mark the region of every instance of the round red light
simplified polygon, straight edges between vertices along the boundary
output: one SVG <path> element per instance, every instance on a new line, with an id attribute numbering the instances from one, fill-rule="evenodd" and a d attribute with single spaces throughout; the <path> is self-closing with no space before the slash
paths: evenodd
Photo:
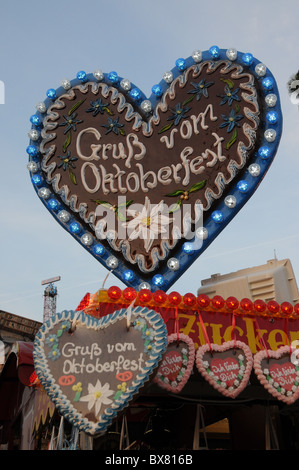
<path id="1" fill-rule="evenodd" d="M 220 309 L 224 307 L 225 303 L 225 301 L 221 296 L 217 295 L 212 298 L 212 306 L 216 309 Z"/>
<path id="2" fill-rule="evenodd" d="M 267 306 L 267 305 L 263 300 L 259 299 L 254 302 L 254 306 L 255 310 L 259 312 L 260 313 L 264 312 L 266 310 Z"/>
<path id="3" fill-rule="evenodd" d="M 175 292 L 171 292 L 168 296 L 169 303 L 173 304 L 171 305 L 176 305 L 176 306 L 180 304 L 181 303 L 182 297 L 179 293 L 174 291 Z"/>
<path id="4" fill-rule="evenodd" d="M 153 293 L 153 298 L 156 303 L 162 304 L 166 302 L 167 296 L 165 292 L 161 290 L 158 290 Z"/>
<path id="5" fill-rule="evenodd" d="M 116 286 L 113 286 L 109 288 L 107 292 L 110 299 L 117 300 L 121 298 L 122 292 L 120 288 Z"/>
<path id="6" fill-rule="evenodd" d="M 286 315 L 291 315 L 293 312 L 293 307 L 291 303 L 287 302 L 283 302 L 281 305 L 281 309 L 282 313 L 284 313 Z"/>
<path id="7" fill-rule="evenodd" d="M 188 306 L 192 306 L 196 304 L 196 297 L 195 295 L 191 293 L 188 293 L 184 295 L 183 300 L 184 304 Z"/>
<path id="8" fill-rule="evenodd" d="M 209 306 L 210 302 L 210 298 L 206 295 L 205 294 L 201 294 L 197 297 L 197 301 L 198 305 L 202 308 L 205 308 Z"/>
<path id="9" fill-rule="evenodd" d="M 275 314 L 279 312 L 280 307 L 278 303 L 279 302 L 273 301 L 275 300 L 271 300 L 267 303 L 267 307 L 269 311 L 269 312 Z"/>
<path id="10" fill-rule="evenodd" d="M 137 295 L 137 293 L 134 288 L 128 287 L 123 291 L 123 297 L 127 300 L 131 302 L 136 299 Z"/>
<path id="11" fill-rule="evenodd" d="M 296 315 L 299 315 L 299 304 L 296 304 L 294 307 L 294 311 Z"/>
<path id="12" fill-rule="evenodd" d="M 150 290 L 148 289 L 141 289 L 139 293 L 139 298 L 140 302 L 145 303 L 149 303 L 152 298 L 152 294 Z"/>
<path id="13" fill-rule="evenodd" d="M 243 310 L 247 312 L 251 311 L 253 307 L 253 302 L 249 299 L 247 298 L 245 298 L 241 300 L 240 305 Z"/>
<path id="14" fill-rule="evenodd" d="M 239 302 L 235 297 L 231 296 L 227 298 L 226 303 L 226 307 L 230 310 L 236 310 L 239 306 Z"/>

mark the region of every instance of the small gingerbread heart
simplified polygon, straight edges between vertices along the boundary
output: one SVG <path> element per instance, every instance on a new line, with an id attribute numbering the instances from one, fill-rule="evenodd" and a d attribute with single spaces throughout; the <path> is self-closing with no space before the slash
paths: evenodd
<path id="1" fill-rule="evenodd" d="M 225 396 L 235 398 L 247 386 L 252 368 L 253 359 L 252 354 L 248 346 L 244 343 L 240 341 L 229 341 L 221 345 L 213 344 L 207 344 L 198 348 L 196 355 L 196 365 L 198 370 L 208 383 L 219 392 Z"/>
<path id="2" fill-rule="evenodd" d="M 262 350 L 255 354 L 254 359 L 253 366 L 258 379 L 260 382 L 271 395 L 287 404 L 292 404 L 299 398 L 299 368 L 297 364 L 292 362 L 291 357 L 291 350 L 289 346 L 284 346 L 275 351 L 271 350 Z"/>
<path id="3" fill-rule="evenodd" d="M 159 314 L 146 308 L 136 307 L 131 310 L 132 327 L 128 328 L 127 319 L 127 308 L 117 311 L 98 320 L 81 312 L 66 311 L 51 318 L 48 322 L 44 323 L 36 336 L 34 346 L 34 362 L 37 375 L 44 388 L 60 413 L 75 426 L 86 433 L 93 435 L 105 432 L 107 428 L 117 416 L 134 398 L 156 369 L 167 346 L 167 330 L 164 322 Z"/>
<path id="4" fill-rule="evenodd" d="M 178 334 L 174 333 L 168 337 L 168 346 L 166 351 L 164 354 L 156 375 L 154 380 L 160 387 L 173 393 L 179 393 L 183 388 L 187 382 L 191 374 L 193 368 L 195 356 L 195 349 L 193 341 L 187 336 L 181 333 Z"/>

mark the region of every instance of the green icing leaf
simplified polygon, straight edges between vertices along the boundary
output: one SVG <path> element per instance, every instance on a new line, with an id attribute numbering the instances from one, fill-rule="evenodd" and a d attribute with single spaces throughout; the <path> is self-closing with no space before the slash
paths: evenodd
<path id="1" fill-rule="evenodd" d="M 235 129 L 231 139 L 228 141 L 225 147 L 226 150 L 229 150 L 232 145 L 236 142 L 237 136 L 237 130 Z"/>
<path id="2" fill-rule="evenodd" d="M 165 196 L 172 197 L 178 196 L 184 194 L 184 191 L 182 190 L 179 190 L 175 191 L 171 193 L 165 195 Z"/>
<path id="3" fill-rule="evenodd" d="M 63 145 L 63 152 L 65 153 L 67 149 L 68 145 L 69 146 L 71 142 L 71 132 L 68 132 L 67 137 Z"/>
<path id="4" fill-rule="evenodd" d="M 182 203 L 182 200 L 179 200 L 178 202 L 172 205 L 169 211 L 169 213 L 171 213 L 175 212 L 179 210 Z"/>
<path id="5" fill-rule="evenodd" d="M 170 123 L 166 125 L 161 129 L 160 130 L 159 132 L 158 130 L 158 134 L 160 134 L 168 130 L 172 127 L 173 123 L 172 121 L 171 123 Z"/>
<path id="6" fill-rule="evenodd" d="M 76 177 L 72 171 L 70 169 L 69 171 L 69 175 L 71 180 L 73 184 L 77 185 Z"/>
<path id="7" fill-rule="evenodd" d="M 206 180 L 203 180 L 203 181 L 196 183 L 190 188 L 188 192 L 191 193 L 199 190 L 203 188 L 206 184 Z"/>
<path id="8" fill-rule="evenodd" d="M 102 206 L 109 208 L 113 206 L 109 203 L 110 202 L 99 200 L 91 200 L 94 202 L 99 205 L 104 205 Z"/>
<path id="9" fill-rule="evenodd" d="M 81 100 L 74 104 L 74 106 L 69 110 L 68 114 L 70 117 L 72 113 L 73 114 L 74 110 L 75 111 L 84 103 L 85 99 L 83 100 Z"/>
<path id="10" fill-rule="evenodd" d="M 230 89 L 233 89 L 234 87 L 234 82 L 231 80 L 230 79 L 226 79 L 220 78 L 220 80 L 227 84 Z"/>

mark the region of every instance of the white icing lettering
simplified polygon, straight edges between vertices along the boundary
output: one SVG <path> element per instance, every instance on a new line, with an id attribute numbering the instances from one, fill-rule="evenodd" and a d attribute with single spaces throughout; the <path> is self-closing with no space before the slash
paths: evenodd
<path id="1" fill-rule="evenodd" d="M 127 144 L 129 152 L 126 160 L 125 165 L 127 168 L 131 168 L 131 161 L 133 157 L 137 160 L 140 160 L 145 156 L 146 152 L 146 148 L 143 143 L 139 142 L 138 138 L 135 134 L 131 133 L 127 136 Z M 137 147 L 140 151 L 140 153 L 136 154 L 134 152 L 134 147 Z M 133 138 L 132 143 L 132 145 L 130 141 L 131 137 Z"/>
<path id="2" fill-rule="evenodd" d="M 164 185 L 172 184 L 171 183 L 171 178 L 172 170 L 168 165 L 167 167 L 163 167 L 158 170 L 157 178 L 158 182 Z"/>
<path id="3" fill-rule="evenodd" d="M 179 132 L 181 137 L 186 140 L 191 139 L 193 133 L 197 135 L 201 132 L 198 128 L 199 124 L 201 128 L 203 130 L 210 128 L 206 122 L 207 115 L 212 122 L 218 119 L 215 115 L 214 117 L 213 109 L 213 105 L 209 104 L 206 108 L 204 112 L 199 113 L 197 116 L 193 115 L 190 116 L 191 122 L 188 120 L 183 120 L 179 128 Z M 173 128 L 170 133 L 170 137 L 164 135 L 160 138 L 160 142 L 165 143 L 167 149 L 170 149 L 174 147 L 175 141 L 174 137 L 178 130 L 177 128 Z"/>
<path id="4" fill-rule="evenodd" d="M 102 145 L 101 144 L 97 145 L 93 144 L 89 146 L 91 147 L 92 153 L 88 156 L 83 155 L 82 151 L 81 150 L 81 140 L 83 135 L 87 134 L 91 134 L 95 136 L 95 137 L 98 141 L 101 139 L 101 135 L 99 131 L 96 129 L 91 127 L 83 130 L 79 132 L 76 142 L 76 151 L 78 156 L 83 160 L 90 161 L 95 160 L 99 160 L 100 158 L 98 154 L 98 153 L 101 149 Z"/>
<path id="5" fill-rule="evenodd" d="M 141 188 L 143 192 L 148 192 L 149 189 L 148 188 L 152 189 L 156 187 L 157 185 L 157 178 L 156 174 L 152 171 L 149 171 L 145 173 L 144 172 L 142 164 L 138 163 L 137 162 L 136 167 L 139 168 L 140 173 L 141 187 Z M 152 178 L 152 182 L 148 182 L 146 186 L 145 187 L 145 182 L 148 177 L 150 177 Z"/>
<path id="6" fill-rule="evenodd" d="M 98 191 L 101 185 L 101 179 L 98 168 L 93 163 L 89 162 L 85 162 L 82 166 L 81 171 L 81 177 L 82 183 L 84 187 L 87 192 L 92 194 Z M 90 168 L 92 172 L 95 179 L 95 183 L 93 188 L 92 188 L 87 184 L 86 177 L 86 168 Z"/>
<path id="7" fill-rule="evenodd" d="M 126 138 L 127 154 L 126 152 L 124 144 L 120 142 L 118 145 L 109 143 L 103 144 L 90 144 L 91 151 L 90 155 L 85 155 L 82 150 L 82 138 L 86 136 L 88 141 L 90 134 L 94 136 L 98 142 L 100 141 L 102 136 L 97 129 L 90 127 L 79 132 L 76 142 L 76 150 L 78 157 L 85 161 L 101 160 L 107 160 L 110 158 L 117 160 L 124 159 L 126 168 L 131 168 L 132 160 L 140 160 L 146 155 L 146 148 L 144 144 L 140 142 L 137 135 L 130 133 Z"/>
<path id="8" fill-rule="evenodd" d="M 178 130 L 179 129 L 175 128 L 171 130 L 170 134 L 170 138 L 169 139 L 167 135 L 163 135 L 160 139 L 160 141 L 165 143 L 166 147 L 169 149 L 174 147 L 174 134 L 178 132 Z"/>

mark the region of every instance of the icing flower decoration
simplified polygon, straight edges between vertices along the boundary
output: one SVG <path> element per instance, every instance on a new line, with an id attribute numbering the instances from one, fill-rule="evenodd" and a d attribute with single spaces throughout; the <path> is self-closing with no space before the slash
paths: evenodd
<path id="1" fill-rule="evenodd" d="M 111 115 L 112 115 L 112 113 L 109 108 L 108 105 L 108 103 L 103 103 L 101 98 L 100 100 L 100 98 L 95 101 L 90 101 L 91 107 L 86 110 L 87 114 L 88 113 L 92 112 L 92 114 L 94 117 L 98 115 L 99 113 L 104 114 L 104 112 L 106 112 Z"/>
<path id="2" fill-rule="evenodd" d="M 167 124 L 160 129 L 159 134 L 164 132 L 170 129 L 173 125 L 178 126 L 182 119 L 185 119 L 189 117 L 185 115 L 192 108 L 188 107 L 183 107 L 182 108 L 181 103 L 177 103 L 176 106 L 175 110 L 170 108 L 171 116 L 168 117 L 167 121 L 173 121 L 168 124 Z"/>
<path id="3" fill-rule="evenodd" d="M 186 107 L 182 108 L 180 103 L 177 103 L 175 110 L 171 109 L 170 108 L 170 112 L 173 114 L 166 120 L 175 122 L 174 123 L 174 125 L 178 125 L 181 121 L 183 119 L 187 118 L 186 113 L 191 109 L 190 107 Z"/>
<path id="4" fill-rule="evenodd" d="M 59 126 L 66 126 L 65 131 L 64 129 L 64 134 L 67 134 L 68 132 L 68 131 L 72 130 L 76 131 L 76 125 L 83 122 L 84 121 L 76 119 L 78 113 L 74 112 L 69 116 L 63 115 L 64 119 L 65 117 L 65 122 L 59 124 Z"/>
<path id="5" fill-rule="evenodd" d="M 232 91 L 230 87 L 227 84 L 224 89 L 225 93 L 224 95 L 219 95 L 222 99 L 220 105 L 222 105 L 226 103 L 230 106 L 233 104 L 234 100 L 239 101 L 241 101 L 237 94 L 239 92 L 239 88 L 236 88 L 236 89 Z"/>
<path id="6" fill-rule="evenodd" d="M 55 347 L 49 352 L 48 356 L 50 360 L 51 359 L 53 361 L 58 360 L 61 355 L 60 350 Z"/>
<path id="7" fill-rule="evenodd" d="M 221 116 L 224 121 L 220 126 L 220 128 L 223 128 L 227 126 L 227 132 L 231 132 L 235 127 L 236 126 L 240 127 L 239 121 L 242 119 L 243 119 L 243 115 L 236 115 L 234 110 L 232 109 L 229 115 L 230 116 L 221 115 Z"/>
<path id="8" fill-rule="evenodd" d="M 88 411 L 95 407 L 95 416 L 97 417 L 99 416 L 102 405 L 108 405 L 112 403 L 112 401 L 109 397 L 115 392 L 109 389 L 109 384 L 105 383 L 102 387 L 100 380 L 98 380 L 95 386 L 89 383 L 88 386 L 88 394 L 80 398 L 80 402 L 88 402 Z"/>
<path id="9" fill-rule="evenodd" d="M 150 340 L 148 341 L 153 341 L 155 334 L 154 330 L 151 328 L 149 328 L 144 331 L 143 330 L 142 337 L 145 339 Z"/>
<path id="10" fill-rule="evenodd" d="M 76 168 L 73 162 L 78 160 L 78 157 L 73 156 L 72 158 L 70 155 L 70 151 L 68 151 L 66 155 L 62 156 L 59 156 L 59 158 L 63 161 L 58 165 L 58 169 L 62 167 L 65 172 L 68 168 L 68 170 L 71 181 L 75 184 L 77 184 L 76 178 L 72 170 Z"/>
<path id="11" fill-rule="evenodd" d="M 125 135 L 125 133 L 123 129 L 124 125 L 119 123 L 119 117 L 117 117 L 114 121 L 112 118 L 108 118 L 108 124 L 104 124 L 101 126 L 107 128 L 106 135 L 112 132 L 116 135 L 117 135 L 120 133 L 121 135 Z"/>
<path id="12" fill-rule="evenodd" d="M 208 82 L 207 84 L 205 79 L 202 79 L 199 83 L 193 82 L 191 82 L 191 84 L 194 88 L 193 90 L 189 90 L 188 93 L 194 95 L 184 103 L 188 102 L 196 97 L 197 101 L 199 101 L 203 95 L 206 98 L 210 97 L 209 96 L 208 92 L 208 88 L 214 84 L 214 82 Z"/>
<path id="13" fill-rule="evenodd" d="M 134 324 L 134 328 L 137 330 L 143 330 L 143 328 L 147 326 L 146 320 L 143 318 L 139 317 L 135 320 Z"/>
<path id="14" fill-rule="evenodd" d="M 68 151 L 66 155 L 60 156 L 58 157 L 63 161 L 58 165 L 58 169 L 62 167 L 64 171 L 68 169 L 68 168 L 72 168 L 74 169 L 76 168 L 73 162 L 78 160 L 78 157 L 75 156 L 71 157 L 70 155 L 70 151 Z"/>
<path id="15" fill-rule="evenodd" d="M 71 323 L 68 321 L 63 321 L 61 324 L 61 329 L 66 330 L 68 331 L 71 327 Z"/>
<path id="16" fill-rule="evenodd" d="M 157 235 L 164 234 L 168 235 L 168 231 L 166 227 L 170 224 L 170 219 L 168 215 L 163 215 L 164 205 L 164 201 L 162 201 L 158 204 L 152 206 L 148 197 L 145 197 L 145 203 L 140 212 L 134 210 L 128 209 L 126 213 L 134 218 L 122 225 L 128 229 L 128 237 L 129 241 L 134 240 L 138 238 L 144 240 L 144 246 L 147 253 L 149 251 L 155 239 L 157 239 Z"/>
<path id="17" fill-rule="evenodd" d="M 56 335 L 52 334 L 48 336 L 45 341 L 48 346 L 52 347 L 57 345 L 58 343 L 58 339 Z"/>
<path id="18" fill-rule="evenodd" d="M 145 343 L 144 351 L 149 354 L 151 353 L 153 349 L 153 345 L 148 341 L 146 342 Z"/>

